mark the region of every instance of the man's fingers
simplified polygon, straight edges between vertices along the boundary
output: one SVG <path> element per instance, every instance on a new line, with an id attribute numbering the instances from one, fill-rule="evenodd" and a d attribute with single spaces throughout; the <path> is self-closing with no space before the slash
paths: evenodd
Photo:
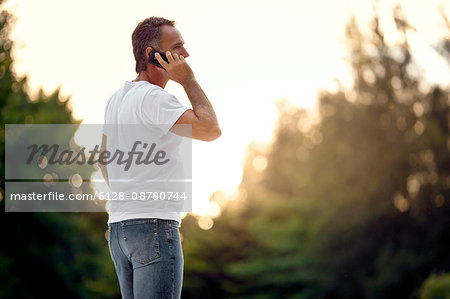
<path id="1" fill-rule="evenodd" d="M 172 55 L 170 51 L 167 51 L 166 54 L 167 57 L 170 65 L 172 63 L 174 62 L 174 57 L 173 59 Z"/>
<path id="2" fill-rule="evenodd" d="M 166 61 L 161 57 L 159 53 L 155 53 L 155 57 L 160 64 L 164 67 L 168 65 Z"/>
<path id="3" fill-rule="evenodd" d="M 172 54 L 170 51 L 167 51 L 166 54 L 167 60 L 170 62 L 168 63 L 163 59 L 159 53 L 155 53 L 155 57 L 161 65 L 165 68 L 171 64 L 178 62 L 184 61 L 184 57 L 175 53 Z"/>

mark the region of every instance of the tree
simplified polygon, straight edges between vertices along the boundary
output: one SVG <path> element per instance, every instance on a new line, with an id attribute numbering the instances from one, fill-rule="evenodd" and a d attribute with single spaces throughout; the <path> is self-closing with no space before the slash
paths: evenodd
<path id="1" fill-rule="evenodd" d="M 316 124 L 306 117 L 306 111 L 291 106 L 285 102 L 280 102 L 280 116 L 275 138 L 269 150 L 251 149 L 240 187 L 247 199 L 227 205 L 206 240 L 190 230 L 186 232 L 190 237 L 189 243 L 200 243 L 195 248 L 195 254 L 187 250 L 186 261 L 192 256 L 203 257 L 203 265 L 214 264 L 213 270 L 208 267 L 201 269 L 204 278 L 213 271 L 216 283 L 221 289 L 210 295 L 220 298 L 406 298 L 417 293 L 421 284 L 432 271 L 449 271 L 450 265 L 448 237 L 450 233 L 450 199 L 449 110 L 448 99 L 450 91 L 425 82 L 412 58 L 406 32 L 413 29 L 402 14 L 400 7 L 395 7 L 394 18 L 398 30 L 403 33 L 403 39 L 393 46 L 387 45 L 376 12 L 372 24 L 372 35 L 364 36 L 353 18 L 346 28 L 350 64 L 354 72 L 354 84 L 350 91 L 341 85 L 337 92 L 322 91 L 319 97 L 320 122 Z M 240 255 L 227 251 L 226 258 L 221 256 L 222 251 L 208 245 L 217 243 L 244 250 Z M 267 167 L 262 170 L 253 168 L 256 159 L 267 161 Z M 245 246 L 245 239 L 251 240 L 250 247 Z M 203 296 L 207 297 L 208 288 L 203 288 Z"/>
<path id="2" fill-rule="evenodd" d="M 69 99 L 62 98 L 59 94 L 59 89 L 47 96 L 41 89 L 36 99 L 30 99 L 26 87 L 27 77 L 19 78 L 12 71 L 14 61 L 11 51 L 13 42 L 8 38 L 12 22 L 12 14 L 2 9 L 0 16 L 0 114 L 3 123 L 0 132 L 0 170 L 2 174 L 0 190 L 1 207 L 3 211 L 0 219 L 5 241 L 0 250 L 0 278 L 2 285 L 0 292 L 0 298 L 46 298 L 52 295 L 63 295 L 67 298 L 109 298 L 120 293 L 104 236 L 105 214 L 59 213 L 5 213 L 4 193 L 5 189 L 5 124 L 41 123 L 48 124 L 60 124 L 81 123 L 74 119 L 68 105 Z M 92 167 L 86 174 L 93 171 Z M 73 136 L 65 136 L 69 139 Z M 4 2 L 0 0 L 0 5 Z"/>
<path id="3" fill-rule="evenodd" d="M 449 297 L 450 291 L 450 274 L 443 274 L 439 275 L 433 274 L 425 280 L 420 290 L 420 298 L 423 299 L 441 299 L 439 298 L 445 299 Z"/>

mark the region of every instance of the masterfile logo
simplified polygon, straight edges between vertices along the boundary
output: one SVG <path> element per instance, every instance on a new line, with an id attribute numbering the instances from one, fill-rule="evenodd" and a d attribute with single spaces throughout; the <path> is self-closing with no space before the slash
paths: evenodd
<path id="1" fill-rule="evenodd" d="M 7 124 L 5 132 L 5 210 L 9 212 L 40 211 L 96 212 L 105 210 L 105 202 L 111 201 L 116 210 L 120 210 L 119 202 L 136 201 L 145 203 L 146 209 L 150 206 L 161 211 L 189 212 L 192 208 L 192 151 L 191 138 L 188 137 L 191 127 L 183 128 L 185 135 L 181 136 L 169 132 L 167 127 L 143 125 L 53 125 Z"/>

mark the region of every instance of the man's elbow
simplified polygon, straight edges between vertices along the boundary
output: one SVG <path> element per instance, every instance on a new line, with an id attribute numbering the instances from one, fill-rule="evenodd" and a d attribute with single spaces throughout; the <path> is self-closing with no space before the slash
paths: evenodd
<path id="1" fill-rule="evenodd" d="M 205 135 L 204 141 L 211 141 L 215 140 L 220 137 L 222 133 L 220 128 L 218 127 L 214 127 L 209 130 L 208 131 Z"/>
<path id="2" fill-rule="evenodd" d="M 220 128 L 218 127 L 214 130 L 213 139 L 214 140 L 218 138 L 222 135 L 222 132 Z"/>

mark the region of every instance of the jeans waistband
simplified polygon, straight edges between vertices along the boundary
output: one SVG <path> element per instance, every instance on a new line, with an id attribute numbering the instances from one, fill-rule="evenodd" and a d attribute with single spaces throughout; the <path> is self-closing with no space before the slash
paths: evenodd
<path id="1" fill-rule="evenodd" d="M 112 222 L 108 224 L 108 226 L 113 225 L 122 225 L 122 226 L 139 224 L 150 223 L 166 223 L 174 226 L 178 226 L 179 225 L 178 221 L 170 219 L 150 218 L 136 218 L 132 219 L 129 219 L 117 222 Z"/>

